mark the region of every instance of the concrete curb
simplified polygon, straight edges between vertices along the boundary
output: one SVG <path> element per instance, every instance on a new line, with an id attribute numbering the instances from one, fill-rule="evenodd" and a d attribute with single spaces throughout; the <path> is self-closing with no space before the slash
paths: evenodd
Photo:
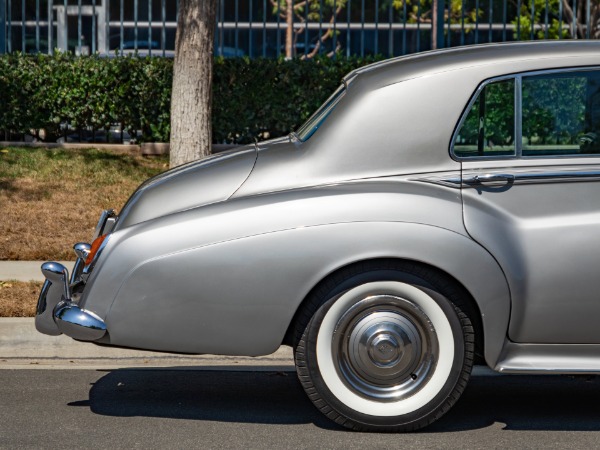
<path id="1" fill-rule="evenodd" d="M 7 281 L 11 280 L 22 281 L 44 281 L 44 277 L 41 272 L 40 268 L 44 261 L 0 261 L 0 281 Z M 62 264 L 65 265 L 70 273 L 74 264 L 74 261 L 58 261 Z"/>
<path id="2" fill-rule="evenodd" d="M 285 371 L 294 370 L 293 355 L 290 347 L 282 347 L 273 354 L 259 357 L 248 357 L 205 355 L 179 355 L 167 353 L 97 346 L 91 343 L 78 342 L 66 336 L 47 336 L 36 331 L 33 318 L 0 318 L 0 369 L 30 368 L 41 369 L 62 369 L 66 368 L 77 369 L 93 368 L 152 367 L 163 367 L 211 370 L 217 369 L 242 370 L 270 370 Z"/>

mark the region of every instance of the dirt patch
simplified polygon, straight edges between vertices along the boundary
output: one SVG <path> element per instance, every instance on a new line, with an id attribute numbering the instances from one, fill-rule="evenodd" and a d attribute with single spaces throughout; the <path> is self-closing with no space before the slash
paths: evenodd
<path id="1" fill-rule="evenodd" d="M 63 150 L 10 148 L 0 150 L 0 260 L 61 260 L 73 258 L 72 245 L 77 242 L 89 242 L 102 209 L 113 208 L 119 210 L 134 191 L 144 180 L 167 169 L 168 165 L 166 157 L 145 157 L 119 154 L 96 150 Z"/>
<path id="2" fill-rule="evenodd" d="M 42 286 L 42 282 L 0 281 L 0 317 L 34 317 L 38 297 Z"/>

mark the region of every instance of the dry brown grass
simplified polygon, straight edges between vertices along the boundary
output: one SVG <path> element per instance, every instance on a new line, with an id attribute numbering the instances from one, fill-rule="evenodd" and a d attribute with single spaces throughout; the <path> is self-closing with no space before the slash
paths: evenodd
<path id="1" fill-rule="evenodd" d="M 89 242 L 101 211 L 108 208 L 120 209 L 128 198 L 142 181 L 168 168 L 167 158 L 147 158 L 95 150 L 50 150 L 42 149 L 11 148 L 0 150 L 0 260 L 51 260 L 74 259 L 72 245 L 78 241 Z"/>
<path id="2" fill-rule="evenodd" d="M 34 317 L 37 300 L 43 282 L 0 281 L 0 317 Z"/>

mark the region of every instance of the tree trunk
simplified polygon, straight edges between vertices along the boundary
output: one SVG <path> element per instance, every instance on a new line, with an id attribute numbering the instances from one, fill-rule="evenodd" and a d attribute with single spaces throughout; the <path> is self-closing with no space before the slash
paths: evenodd
<path id="1" fill-rule="evenodd" d="M 213 51 L 217 4 L 217 0 L 180 0 L 176 39 L 171 107 L 170 165 L 173 167 L 210 154 L 212 140 L 211 117 L 211 90 L 213 71 Z"/>
<path id="2" fill-rule="evenodd" d="M 286 31 L 286 46 L 285 51 L 286 55 L 286 59 L 292 59 L 294 55 L 293 48 L 293 27 L 294 11 L 293 0 L 286 0 L 286 22 L 287 26 Z"/>
<path id="3" fill-rule="evenodd" d="M 431 49 L 437 49 L 438 27 L 438 0 L 433 0 L 432 4 L 431 21 L 432 25 L 431 44 Z"/>

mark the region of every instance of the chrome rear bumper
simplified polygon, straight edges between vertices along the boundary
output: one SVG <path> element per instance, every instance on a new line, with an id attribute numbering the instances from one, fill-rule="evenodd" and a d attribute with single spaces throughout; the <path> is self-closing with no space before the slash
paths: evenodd
<path id="1" fill-rule="evenodd" d="M 59 335 L 63 333 L 77 340 L 92 341 L 102 338 L 106 332 L 106 325 L 97 315 L 90 311 L 80 308 L 77 301 L 72 298 L 71 290 L 72 282 L 77 284 L 78 271 L 81 272 L 81 263 L 79 259 L 74 269 L 73 277 L 69 279 L 68 270 L 61 264 L 54 262 L 47 262 L 42 265 L 41 269 L 46 279 L 41 291 L 38 301 L 35 322 L 36 328 L 39 332 L 50 335 Z"/>
<path id="2" fill-rule="evenodd" d="M 106 333 L 106 326 L 103 320 L 94 313 L 79 306 L 79 295 L 102 249 L 98 249 L 95 256 L 87 266 L 86 262 L 92 247 L 87 243 L 77 243 L 73 248 L 78 257 L 70 277 L 67 269 L 62 265 L 56 262 L 46 262 L 40 267 L 46 279 L 39 296 L 35 321 L 36 329 L 43 334 L 54 335 L 65 334 L 75 339 L 85 341 L 94 341 L 103 337 Z M 94 240 L 103 234 L 110 233 L 118 217 L 113 209 L 103 211 L 95 229 Z M 108 240 L 104 240 L 105 245 Z"/>

